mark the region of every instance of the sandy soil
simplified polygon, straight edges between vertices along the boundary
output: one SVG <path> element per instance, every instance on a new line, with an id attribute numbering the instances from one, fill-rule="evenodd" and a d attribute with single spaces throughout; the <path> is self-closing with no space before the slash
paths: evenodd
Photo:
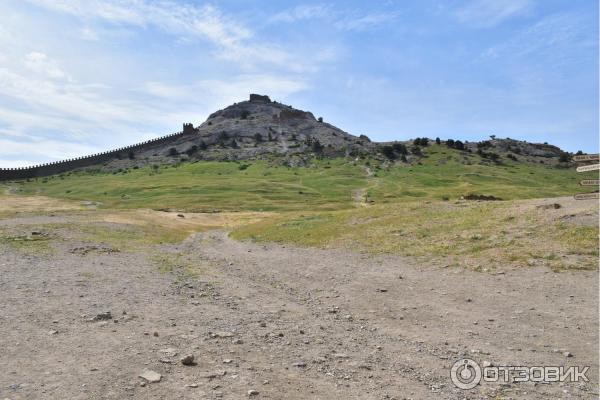
<path id="1" fill-rule="evenodd" d="M 135 252 L 121 251 L 101 243 L 83 243 L 75 222 L 71 228 L 56 229 L 50 254 L 30 255 L 0 241 L 0 398 L 5 399 L 280 399 L 446 399 L 513 398 L 544 399 L 567 398 L 586 399 L 598 397 L 598 271 L 554 272 L 542 266 L 522 269 L 505 269 L 487 273 L 420 265 L 410 258 L 375 256 L 339 250 L 318 250 L 235 242 L 223 230 L 195 234 L 179 245 L 153 245 Z M 482 384 L 467 392 L 454 387 L 449 376 L 453 362 L 464 357 L 497 365 L 568 365 L 591 366 L 588 383 L 540 384 L 528 383 Z M 29 233 L 53 219 L 78 221 L 65 212 L 57 217 L 42 216 L 6 218 L 0 224 Z M 138 376 L 148 369 L 161 375 L 160 382 L 150 383 Z M 184 366 L 179 359 L 193 353 L 196 365 Z M 117 218 L 106 223 L 123 223 Z"/>

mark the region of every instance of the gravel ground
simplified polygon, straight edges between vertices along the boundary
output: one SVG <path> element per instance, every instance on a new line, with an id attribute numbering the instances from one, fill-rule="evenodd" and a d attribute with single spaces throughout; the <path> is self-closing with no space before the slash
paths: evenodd
<path id="1" fill-rule="evenodd" d="M 335 250 L 302 249 L 232 241 L 223 230 L 195 234 L 179 245 L 152 245 L 134 252 L 82 240 L 75 224 L 52 231 L 51 253 L 30 255 L 0 240 L 0 398 L 5 399 L 330 399 L 517 399 L 596 398 L 598 394 L 598 271 L 553 272 L 542 266 L 484 272 L 419 265 L 412 259 Z M 465 357 L 494 365 L 567 365 L 590 366 L 588 383 L 483 383 L 471 390 L 460 390 L 451 383 L 450 372 L 453 362 Z M 2 221 L 2 225 L 31 232 L 48 217 L 18 217 Z M 62 214 L 61 223 L 69 220 L 68 214 Z"/>

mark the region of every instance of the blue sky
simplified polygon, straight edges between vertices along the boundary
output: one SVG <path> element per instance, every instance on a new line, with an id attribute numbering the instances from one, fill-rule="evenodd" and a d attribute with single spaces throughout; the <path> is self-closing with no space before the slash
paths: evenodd
<path id="1" fill-rule="evenodd" d="M 417 0 L 301 2 L 291 1 L 226 0 L 213 2 L 161 0 L 2 0 L 0 8 L 0 166 L 11 167 L 81 155 L 114 148 L 179 130 L 183 122 L 200 123 L 213 111 L 246 98 L 249 92 L 268 94 L 273 98 L 311 112 L 353 134 L 366 134 L 374 140 L 400 140 L 422 136 L 474 140 L 484 139 L 491 135 L 556 144 L 567 150 L 598 151 L 598 2 L 594 0 Z"/>

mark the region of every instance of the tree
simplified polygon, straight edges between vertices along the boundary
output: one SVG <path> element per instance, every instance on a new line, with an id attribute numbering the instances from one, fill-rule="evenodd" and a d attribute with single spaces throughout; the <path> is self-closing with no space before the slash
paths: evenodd
<path id="1" fill-rule="evenodd" d="M 454 148 L 461 151 L 465 149 L 464 143 L 459 140 L 456 140 L 454 143 Z"/>
<path id="2" fill-rule="evenodd" d="M 318 120 L 318 122 L 322 123 L 323 121 L 323 117 L 319 117 Z"/>
<path id="3" fill-rule="evenodd" d="M 559 157 L 559 162 L 563 162 L 566 163 L 571 161 L 571 157 L 569 153 L 563 152 Z"/>
<path id="4" fill-rule="evenodd" d="M 415 155 L 420 156 L 422 155 L 421 148 L 419 146 L 415 145 L 411 148 L 411 153 Z"/>
<path id="5" fill-rule="evenodd" d="M 439 144 L 437 145 L 441 144 L 441 141 L 439 137 L 436 137 L 435 142 L 436 140 L 436 144 Z"/>
<path id="6" fill-rule="evenodd" d="M 400 154 L 407 154 L 408 152 L 406 147 L 404 144 L 395 142 L 392 146 L 394 151 Z"/>
<path id="7" fill-rule="evenodd" d="M 381 148 L 381 150 L 382 154 L 387 158 L 391 160 L 392 160 L 396 159 L 396 155 L 393 146 L 387 145 L 386 145 Z"/>
<path id="8" fill-rule="evenodd" d="M 453 139 L 447 139 L 446 142 L 446 146 L 450 148 L 454 148 L 455 142 Z"/>

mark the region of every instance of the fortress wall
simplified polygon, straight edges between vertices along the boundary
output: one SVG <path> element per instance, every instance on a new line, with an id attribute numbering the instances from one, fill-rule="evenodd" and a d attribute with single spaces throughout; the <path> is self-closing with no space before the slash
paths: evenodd
<path id="1" fill-rule="evenodd" d="M 184 131 L 171 134 L 147 141 L 109 151 L 82 157 L 46 163 L 28 167 L 10 168 L 0 168 L 0 181 L 12 180 L 16 180 L 54 175 L 70 171 L 75 169 L 102 164 L 120 158 L 127 158 L 130 151 L 170 141 L 175 138 L 188 134 L 195 133 L 195 129 L 189 124 L 184 124 Z"/>

